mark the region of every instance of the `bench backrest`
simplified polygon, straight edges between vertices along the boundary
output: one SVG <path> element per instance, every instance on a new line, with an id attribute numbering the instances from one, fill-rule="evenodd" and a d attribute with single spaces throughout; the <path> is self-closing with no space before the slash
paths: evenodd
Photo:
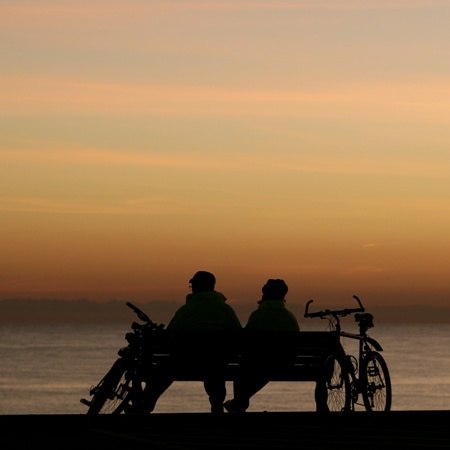
<path id="1" fill-rule="evenodd" d="M 242 329 L 236 332 L 195 332 L 175 333 L 159 332 L 154 334 L 149 343 L 152 362 L 155 367 L 169 362 L 173 365 L 176 379 L 183 380 L 194 380 L 202 378 L 202 373 L 212 364 L 219 364 L 225 359 L 225 377 L 230 380 L 235 378 L 243 366 L 258 368 L 265 371 L 271 379 L 283 381 L 298 380 L 314 380 L 318 377 L 326 359 L 329 355 L 340 351 L 340 341 L 338 332 L 321 332 L 311 331 L 289 332 L 259 332 Z"/>

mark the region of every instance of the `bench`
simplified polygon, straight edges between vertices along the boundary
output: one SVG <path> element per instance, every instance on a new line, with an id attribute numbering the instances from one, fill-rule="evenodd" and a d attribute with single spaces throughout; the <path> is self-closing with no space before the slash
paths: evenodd
<path id="1" fill-rule="evenodd" d="M 165 331 L 154 332 L 149 340 L 148 359 L 151 363 L 150 370 L 170 369 L 173 381 L 202 381 L 209 365 L 223 356 L 226 362 L 222 367 L 225 381 L 232 381 L 239 377 L 244 367 L 248 368 L 257 365 L 257 370 L 263 370 L 266 377 L 272 381 L 319 381 L 324 375 L 325 362 L 330 355 L 335 355 L 343 352 L 338 332 L 301 331 L 297 332 L 257 332 L 243 329 L 237 332 L 188 332 L 172 334 Z"/>

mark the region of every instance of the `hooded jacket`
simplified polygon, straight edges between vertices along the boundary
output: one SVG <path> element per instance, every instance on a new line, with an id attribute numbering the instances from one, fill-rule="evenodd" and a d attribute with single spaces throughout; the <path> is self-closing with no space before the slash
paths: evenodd
<path id="1" fill-rule="evenodd" d="M 284 300 L 261 300 L 257 309 L 251 313 L 245 328 L 257 331 L 299 331 L 299 325 L 297 320 L 293 313 L 286 308 Z"/>
<path id="2" fill-rule="evenodd" d="M 186 303 L 178 309 L 172 319 L 167 326 L 167 330 L 179 332 L 182 331 L 209 331 L 232 330 L 241 329 L 241 324 L 234 310 L 226 302 L 226 298 L 221 292 L 214 291 L 188 294 L 186 298 Z"/>

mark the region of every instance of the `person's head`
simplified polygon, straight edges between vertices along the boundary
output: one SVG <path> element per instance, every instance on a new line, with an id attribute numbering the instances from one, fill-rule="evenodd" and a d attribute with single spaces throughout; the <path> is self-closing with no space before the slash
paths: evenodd
<path id="1" fill-rule="evenodd" d="M 267 300 L 284 300 L 286 295 L 288 291 L 288 287 L 284 280 L 280 279 L 269 279 L 266 283 L 262 288 L 262 301 Z"/>
<path id="2" fill-rule="evenodd" d="M 193 277 L 189 281 L 191 284 L 193 293 L 197 293 L 210 291 L 214 290 L 216 280 L 214 275 L 212 273 L 205 271 L 197 271 Z"/>

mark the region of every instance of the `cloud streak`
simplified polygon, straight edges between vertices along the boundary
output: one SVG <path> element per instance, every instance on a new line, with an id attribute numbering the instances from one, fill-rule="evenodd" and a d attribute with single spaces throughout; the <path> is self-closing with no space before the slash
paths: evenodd
<path id="1" fill-rule="evenodd" d="M 359 112 L 366 117 L 391 118 L 400 117 L 415 120 L 449 123 L 450 113 L 450 81 L 433 78 L 425 82 L 392 81 L 388 83 L 375 82 L 364 84 L 342 84 L 327 88 L 291 89 L 220 87 L 215 88 L 199 86 L 179 85 L 114 83 L 28 76 L 18 74 L 1 76 L 0 95 L 2 99 L 0 111 L 7 115 L 26 114 L 75 114 L 112 116 L 125 114 L 130 115 L 188 116 L 195 114 L 199 116 L 262 117 L 338 117 L 343 110 L 355 113 Z"/>
<path id="2" fill-rule="evenodd" d="M 180 153 L 173 155 L 159 154 L 150 152 L 111 151 L 92 149 L 60 149 L 55 150 L 29 149 L 0 150 L 0 162 L 11 167 L 27 165 L 65 167 L 81 166 L 100 167 L 130 167 L 139 168 L 143 167 L 167 169 L 178 169 L 198 171 L 238 172 L 253 173 L 270 171 L 274 173 L 300 173 L 333 174 L 382 175 L 406 177 L 447 177 L 450 172 L 450 162 L 434 161 L 424 158 L 404 160 L 393 155 L 389 161 L 380 160 L 377 156 L 361 157 L 337 155 L 317 155 L 311 154 L 285 155 L 282 162 L 277 155 L 259 155 L 257 160 L 250 154 L 242 153 L 231 156 L 227 154 L 197 155 Z"/>
<path id="3" fill-rule="evenodd" d="M 158 12 L 213 11 L 222 12 L 227 11 L 234 12 L 289 11 L 360 11 L 383 10 L 413 10 L 434 7 L 444 7 L 449 5 L 445 0 L 375 0 L 362 2 L 358 0 L 337 0 L 333 2 L 326 0 L 282 0 L 278 1 L 268 0 L 235 0 L 181 1 L 171 0 L 146 2 L 137 0 L 124 1 L 120 0 L 80 0 L 72 2 L 62 2 L 58 0 L 44 0 L 37 2 L 14 0 L 3 0 L 1 7 L 3 17 L 13 16 L 18 17 L 51 17 L 60 19 L 65 17 L 71 20 L 88 18 L 92 16 L 107 18 L 111 17 L 122 18 L 131 16 Z"/>
<path id="4" fill-rule="evenodd" d="M 114 204 L 108 204 L 99 200 L 95 201 L 91 200 L 82 201 L 68 200 L 70 199 L 60 200 L 55 198 L 33 197 L 0 197 L 0 211 L 7 212 L 28 213 L 63 214 L 86 215 L 133 215 L 137 216 L 148 215 L 164 215 L 185 214 L 192 211 L 192 204 L 188 206 L 182 200 L 171 197 L 156 197 L 137 198 L 120 201 L 116 200 Z"/>

